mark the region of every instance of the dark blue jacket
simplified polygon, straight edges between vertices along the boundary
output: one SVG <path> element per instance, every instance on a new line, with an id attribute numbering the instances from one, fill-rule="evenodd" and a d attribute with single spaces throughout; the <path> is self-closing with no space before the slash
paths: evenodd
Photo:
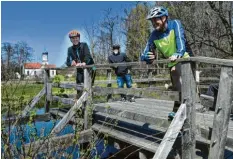
<path id="1" fill-rule="evenodd" d="M 122 53 L 114 54 L 114 53 L 108 57 L 109 64 L 110 63 L 121 63 L 128 62 L 130 61 L 125 54 L 120 54 Z M 119 66 L 114 68 L 112 69 L 114 69 L 117 76 L 122 76 L 127 74 L 128 72 L 128 67 L 126 66 Z"/>

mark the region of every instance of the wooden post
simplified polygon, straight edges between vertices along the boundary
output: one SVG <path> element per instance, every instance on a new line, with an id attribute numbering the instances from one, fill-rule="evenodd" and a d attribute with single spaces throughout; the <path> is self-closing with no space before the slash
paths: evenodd
<path id="1" fill-rule="evenodd" d="M 213 124 L 213 128 L 212 133 L 211 142 L 209 155 L 209 159 L 220 159 L 224 158 L 224 153 L 228 129 L 231 106 L 233 98 L 233 68 L 231 67 L 222 67 L 221 70 L 221 74 L 220 79 L 219 88 L 216 106 Z"/>
<path id="2" fill-rule="evenodd" d="M 42 96 L 44 96 L 46 91 L 45 88 L 42 88 L 42 89 L 33 99 L 29 104 L 29 105 L 26 106 L 22 112 L 22 116 L 26 116 L 28 112 L 30 112 L 31 109 L 34 108 L 34 107 L 39 100 L 40 100 Z"/>
<path id="3" fill-rule="evenodd" d="M 84 129 L 86 129 L 90 128 L 92 123 L 91 124 L 91 119 L 88 117 L 90 117 L 90 113 L 92 113 L 92 84 L 91 73 L 91 69 L 85 68 L 84 71 L 84 91 L 86 91 L 88 95 L 86 102 L 84 104 Z"/>
<path id="4" fill-rule="evenodd" d="M 182 159 L 194 159 L 195 155 L 195 146 L 196 142 L 195 137 L 195 113 L 196 93 L 196 87 L 195 74 L 195 70 L 191 62 L 182 62 L 181 65 L 182 85 L 182 94 L 181 92 L 182 98 L 182 103 L 184 100 L 188 100 L 186 102 L 186 116 L 187 118 L 184 123 L 183 130 L 184 130 L 182 138 Z"/>
<path id="5" fill-rule="evenodd" d="M 171 150 L 174 143 L 183 125 L 186 118 L 186 104 L 181 104 L 181 105 L 177 112 L 168 129 L 164 137 L 157 150 L 156 151 L 155 155 L 154 155 L 153 159 L 166 159 L 168 155 Z"/>
<path id="6" fill-rule="evenodd" d="M 157 69 L 156 71 L 156 75 L 160 74 L 159 66 L 158 62 L 156 65 Z M 158 53 L 156 53 L 156 61 L 160 60 L 159 59 Z"/>
<path id="7" fill-rule="evenodd" d="M 163 64 L 163 68 L 162 73 L 165 74 L 166 72 L 165 67 L 166 69 L 166 64 Z"/>
<path id="8" fill-rule="evenodd" d="M 55 134 L 60 132 L 72 118 L 74 116 L 78 109 L 80 109 L 83 104 L 83 102 L 87 100 L 88 96 L 87 92 L 84 92 L 80 98 L 76 101 L 75 102 L 73 106 L 71 108 L 63 117 L 59 122 L 53 129 L 51 132 L 51 134 Z"/>
<path id="9" fill-rule="evenodd" d="M 49 83 L 50 71 L 49 69 L 45 70 L 44 71 L 44 79 L 45 93 L 46 97 L 45 102 L 45 112 L 49 112 L 49 107 L 52 100 L 52 85 L 53 84 Z"/>
<path id="10" fill-rule="evenodd" d="M 148 69 L 148 79 L 151 79 L 152 77 L 152 69 Z M 153 83 L 149 81 L 148 83 L 148 87 L 151 87 L 151 83 Z M 148 68 L 148 65 L 147 66 Z"/>
<path id="11" fill-rule="evenodd" d="M 107 70 L 107 78 L 108 82 L 107 87 L 112 87 L 111 80 L 111 70 Z M 108 94 L 107 97 L 107 102 L 112 99 L 112 94 Z"/>

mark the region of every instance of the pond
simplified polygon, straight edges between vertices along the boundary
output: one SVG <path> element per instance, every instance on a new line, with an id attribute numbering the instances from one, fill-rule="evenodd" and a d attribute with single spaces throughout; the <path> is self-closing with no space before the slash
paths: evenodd
<path id="1" fill-rule="evenodd" d="M 10 139 L 10 143 L 16 147 L 16 151 L 14 153 L 14 158 L 19 158 L 19 154 L 21 153 L 17 152 L 17 149 L 19 152 L 22 147 L 22 141 L 24 141 L 24 144 L 28 143 L 36 138 L 45 137 L 49 135 L 51 131 L 54 126 L 54 124 L 58 124 L 59 120 L 55 121 L 41 122 L 35 122 L 34 124 L 30 124 L 18 126 L 15 128 L 11 128 Z M 118 150 L 112 145 L 108 145 L 104 146 L 104 142 L 103 140 L 100 140 L 96 141 L 96 148 L 91 151 L 91 157 L 88 158 L 93 158 L 97 155 L 102 156 L 99 158 L 105 158 L 109 156 L 109 155 L 117 152 Z M 63 153 L 69 154 L 73 157 L 70 157 L 74 159 L 80 158 L 80 153 L 79 149 L 77 145 L 73 146 L 71 146 L 67 148 L 65 152 L 62 152 Z M 72 125 L 67 124 L 67 125 L 57 136 L 73 133 L 74 133 L 74 129 L 73 129 Z M 58 158 L 66 158 L 60 156 L 61 152 L 57 152 L 53 152 L 53 157 Z M 43 114 L 44 112 L 44 108 L 36 110 L 36 114 Z M 45 154 L 39 154 L 38 153 L 37 158 L 46 158 Z M 4 151 L 4 144 L 2 140 L 1 141 L 1 146 L 2 154 Z M 20 128 L 23 131 L 19 131 Z M 7 128 L 6 131 L 8 131 Z"/>

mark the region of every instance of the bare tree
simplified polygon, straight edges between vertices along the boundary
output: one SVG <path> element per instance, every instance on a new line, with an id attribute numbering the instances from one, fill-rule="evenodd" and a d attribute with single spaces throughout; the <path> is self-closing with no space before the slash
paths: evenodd
<path id="1" fill-rule="evenodd" d="M 23 63 L 28 62 L 26 61 L 31 61 L 33 57 L 32 52 L 33 54 L 33 49 L 25 42 L 18 42 L 17 44 L 13 44 L 5 42 L 3 43 L 2 44 L 1 57 L 2 67 L 1 65 L 2 71 L 2 80 L 8 80 L 15 77 L 15 73 L 19 71 L 21 75 L 22 67 Z"/>
<path id="2" fill-rule="evenodd" d="M 108 39 L 107 44 L 108 42 L 108 48 L 109 50 L 107 55 L 109 56 L 110 52 L 110 50 L 113 44 L 115 39 L 114 38 L 114 32 L 117 24 L 118 26 L 119 22 L 119 16 L 117 15 L 114 16 L 112 12 L 112 9 L 110 8 L 104 11 L 104 19 L 102 23 L 101 22 L 101 26 L 104 33 L 105 32 L 107 36 L 108 34 Z"/>
<path id="3" fill-rule="evenodd" d="M 22 41 L 18 42 L 18 43 L 14 45 L 14 58 L 17 62 L 19 69 L 20 74 L 22 74 L 22 65 L 26 62 L 31 61 L 33 57 L 32 53 L 34 52 L 33 48 L 32 48 L 25 42 Z"/>
<path id="4" fill-rule="evenodd" d="M 84 24 L 86 35 L 87 38 L 90 44 L 90 49 L 92 56 L 95 61 L 97 60 L 95 54 L 95 52 L 96 54 L 95 49 L 97 45 L 98 28 L 98 25 L 93 22 L 95 21 L 92 21 L 92 23 L 88 25 L 86 23 Z"/>
<path id="5" fill-rule="evenodd" d="M 1 51 L 2 49 L 1 53 L 2 55 L 3 56 L 1 57 L 6 59 L 6 63 L 5 64 L 6 68 L 10 67 L 10 63 L 13 57 L 14 53 L 14 48 L 13 44 L 7 42 L 3 42 L 5 43 L 2 43 Z"/>

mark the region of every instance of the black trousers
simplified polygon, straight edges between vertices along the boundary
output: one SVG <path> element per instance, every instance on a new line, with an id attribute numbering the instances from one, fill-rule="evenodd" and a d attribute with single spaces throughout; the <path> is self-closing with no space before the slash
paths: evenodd
<path id="1" fill-rule="evenodd" d="M 76 79 L 76 83 L 79 84 L 83 83 L 84 81 L 84 73 L 82 72 L 77 72 Z"/>
<path id="2" fill-rule="evenodd" d="M 84 72 L 82 71 L 83 72 L 78 72 L 77 70 L 76 80 L 76 84 L 79 84 L 84 83 Z M 81 96 L 82 92 L 83 91 L 77 90 L 77 98 L 79 98 Z"/>
<path id="3" fill-rule="evenodd" d="M 219 84 L 217 83 L 213 84 L 210 84 L 207 92 L 207 95 L 212 96 L 214 97 L 213 110 L 215 110 L 216 106 L 218 92 L 219 86 Z"/>

